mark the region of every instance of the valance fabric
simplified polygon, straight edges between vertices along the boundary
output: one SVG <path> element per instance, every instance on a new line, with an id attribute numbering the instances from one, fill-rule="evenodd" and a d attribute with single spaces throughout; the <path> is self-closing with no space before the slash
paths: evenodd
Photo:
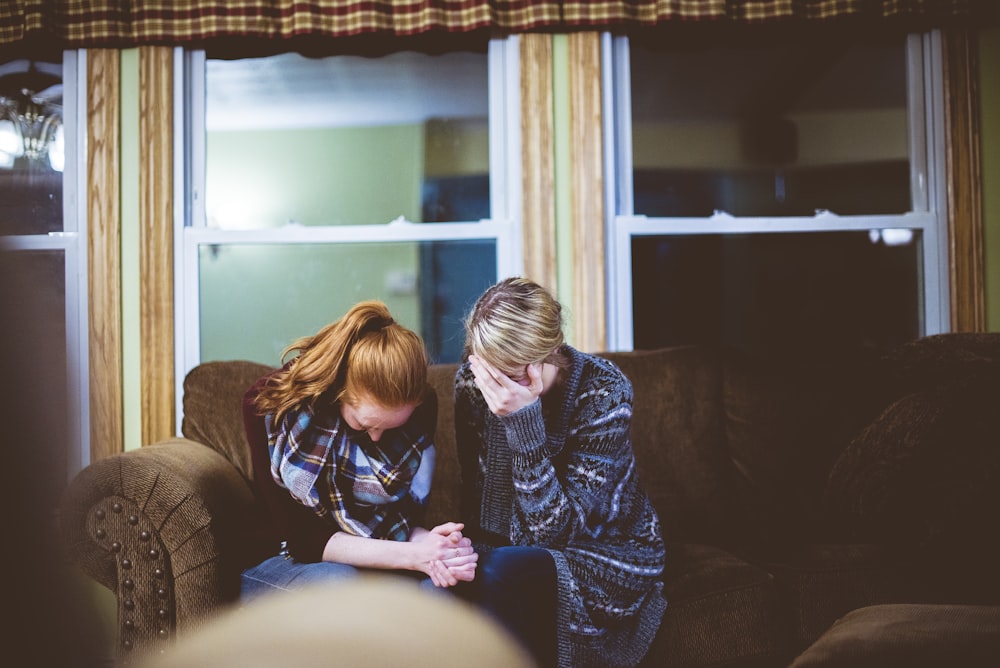
<path id="1" fill-rule="evenodd" d="M 5 0 L 0 6 L 0 47 L 34 43 L 53 48 L 125 47 L 149 44 L 184 45 L 243 40 L 282 42 L 340 39 L 427 38 L 486 33 L 490 35 L 535 31 L 653 27 L 695 23 L 756 24 L 795 21 L 813 22 L 848 19 L 880 23 L 915 20 L 934 26 L 937 22 L 972 21 L 995 12 L 994 0 Z"/>
<path id="2" fill-rule="evenodd" d="M 993 0 L 566 0 L 559 3 L 562 9 L 562 23 L 569 26 L 578 25 L 597 27 L 604 25 L 627 25 L 652 26 L 675 22 L 715 22 L 735 24 L 753 24 L 795 21 L 864 20 L 874 23 L 917 20 L 950 22 L 956 19 L 988 14 L 994 4 Z"/>

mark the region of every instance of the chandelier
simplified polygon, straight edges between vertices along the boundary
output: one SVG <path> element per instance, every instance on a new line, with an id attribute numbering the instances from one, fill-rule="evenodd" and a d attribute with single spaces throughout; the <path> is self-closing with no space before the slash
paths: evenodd
<path id="1" fill-rule="evenodd" d="M 0 75 L 0 169 L 39 170 L 49 170 L 62 171 L 64 163 L 64 148 L 62 114 L 62 86 L 61 77 L 43 70 L 34 62 L 25 64 L 21 63 L 10 63 L 0 69 L 14 70 Z"/>

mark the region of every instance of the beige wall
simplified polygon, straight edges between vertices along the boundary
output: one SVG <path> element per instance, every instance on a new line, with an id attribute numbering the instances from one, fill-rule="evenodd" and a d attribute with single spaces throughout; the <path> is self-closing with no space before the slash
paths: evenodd
<path id="1" fill-rule="evenodd" d="M 788 119 L 796 125 L 797 158 L 790 166 L 834 165 L 838 164 L 906 160 L 908 155 L 907 116 L 905 108 L 884 110 L 828 113 L 806 113 L 791 115 Z M 639 123 L 634 126 L 633 161 L 637 168 L 668 167 L 694 169 L 705 169 L 747 166 L 746 158 L 741 151 L 741 129 L 733 122 L 688 120 L 669 123 Z"/>

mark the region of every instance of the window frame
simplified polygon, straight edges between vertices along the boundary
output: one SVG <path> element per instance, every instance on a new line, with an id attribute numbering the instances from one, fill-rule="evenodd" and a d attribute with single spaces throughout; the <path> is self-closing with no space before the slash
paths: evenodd
<path id="1" fill-rule="evenodd" d="M 628 37 L 602 35 L 602 52 L 605 98 L 605 187 L 608 277 L 608 350 L 633 350 L 631 241 L 634 237 L 694 234 L 745 234 L 783 232 L 818 232 L 902 228 L 920 232 L 923 270 L 918 278 L 922 285 L 921 335 L 931 335 L 949 330 L 950 301 L 948 255 L 944 96 L 941 34 L 937 31 L 907 36 L 908 115 L 911 177 L 911 212 L 887 215 L 840 215 L 820 210 L 814 216 L 780 217 L 741 217 L 718 211 L 710 217 L 651 217 L 633 214 L 633 181 L 630 54 Z"/>
<path id="2" fill-rule="evenodd" d="M 185 204 L 175 208 L 175 284 L 175 342 L 176 413 L 178 431 L 183 417 L 183 377 L 201 362 L 200 341 L 200 315 L 199 252 L 202 247 L 219 244 L 347 244 L 358 243 L 487 240 L 496 242 L 498 276 L 517 274 L 522 258 L 521 225 L 521 203 L 519 38 L 515 35 L 489 41 L 488 59 L 490 199 L 491 218 L 478 221 L 434 223 L 417 223 L 401 220 L 372 225 L 296 226 L 254 230 L 222 230 L 207 227 L 204 196 L 206 140 L 205 127 L 205 52 L 200 50 L 175 49 L 175 71 L 183 74 L 175 79 L 175 155 L 182 157 L 175 161 L 176 200 Z"/>

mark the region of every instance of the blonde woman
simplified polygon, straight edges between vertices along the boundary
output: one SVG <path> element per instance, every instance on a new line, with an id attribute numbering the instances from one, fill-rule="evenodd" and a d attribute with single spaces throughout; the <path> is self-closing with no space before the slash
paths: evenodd
<path id="1" fill-rule="evenodd" d="M 261 529 L 262 560 L 242 573 L 241 596 L 245 601 L 264 592 L 295 588 L 315 581 L 351 577 L 361 568 L 414 573 L 441 588 L 474 578 L 477 557 L 460 524 L 451 522 L 427 530 L 420 526 L 434 471 L 433 433 L 436 421 L 436 400 L 427 383 L 428 356 L 419 335 L 395 322 L 383 302 L 371 301 L 357 304 L 339 320 L 292 344 L 281 357 L 298 353 L 281 368 L 256 382 L 244 396 L 244 424 L 251 452 L 257 494 L 267 508 L 270 522 Z"/>
<path id="2" fill-rule="evenodd" d="M 632 384 L 612 362 L 578 351 L 564 343 L 562 307 L 545 289 L 524 278 L 511 278 L 492 286 L 480 297 L 466 321 L 466 360 L 457 372 L 455 384 L 456 439 L 463 472 L 463 519 L 480 557 L 474 582 L 455 589 L 491 613 L 525 644 L 542 666 L 635 665 L 642 659 L 653 639 L 666 606 L 661 582 L 665 553 L 658 517 L 639 484 L 629 435 L 632 411 Z"/>

